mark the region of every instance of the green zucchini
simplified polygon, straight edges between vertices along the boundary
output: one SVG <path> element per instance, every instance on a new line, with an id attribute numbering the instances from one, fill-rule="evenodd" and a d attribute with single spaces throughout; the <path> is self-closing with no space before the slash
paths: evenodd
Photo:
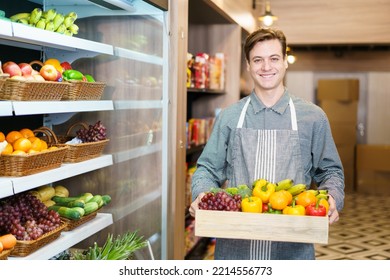
<path id="1" fill-rule="evenodd" d="M 106 205 L 110 203 L 111 201 L 111 196 L 106 194 L 107 195 L 102 195 L 103 205 Z"/>
<path id="2" fill-rule="evenodd" d="M 72 207 L 72 209 L 77 210 L 80 214 L 81 217 L 85 215 L 85 211 L 84 208 L 80 207 Z"/>
<path id="3" fill-rule="evenodd" d="M 103 200 L 101 195 L 94 195 L 93 198 L 88 201 L 88 203 L 91 202 L 95 202 L 97 203 L 99 208 L 103 206 Z"/>
<path id="4" fill-rule="evenodd" d="M 80 212 L 76 209 L 71 208 L 63 206 L 62 206 L 55 205 L 51 206 L 47 209 L 52 209 L 59 213 L 60 216 L 65 218 L 73 220 L 77 220 L 81 218 Z"/>
<path id="5" fill-rule="evenodd" d="M 85 203 L 89 202 L 89 200 L 93 198 L 93 194 L 91 193 L 83 193 L 82 195 L 78 197 L 78 198 L 83 200 Z"/>
<path id="6" fill-rule="evenodd" d="M 99 207 L 97 202 L 88 202 L 86 203 L 85 203 L 84 207 L 85 215 L 87 215 L 93 212 L 98 210 Z"/>
<path id="7" fill-rule="evenodd" d="M 79 207 L 84 208 L 85 203 L 84 200 L 80 199 L 77 199 L 69 202 L 65 205 L 64 206 L 71 208 L 75 207 Z"/>
<path id="8" fill-rule="evenodd" d="M 69 202 L 79 199 L 79 197 L 64 197 L 58 196 L 54 196 L 53 195 L 52 200 L 58 205 L 66 206 Z"/>

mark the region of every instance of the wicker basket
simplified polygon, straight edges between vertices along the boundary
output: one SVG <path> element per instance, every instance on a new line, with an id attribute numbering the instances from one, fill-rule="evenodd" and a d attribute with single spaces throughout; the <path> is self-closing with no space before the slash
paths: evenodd
<path id="1" fill-rule="evenodd" d="M 56 145 L 58 147 L 57 149 L 40 152 L 32 154 L 18 155 L 0 155 L 0 176 L 24 176 L 33 174 L 41 172 L 60 167 L 66 154 L 68 147 Z M 41 132 L 47 135 L 48 139 L 52 139 L 53 135 L 49 135 L 47 131 L 39 129 L 35 129 L 33 133 L 37 133 Z M 52 146 L 52 140 L 50 140 L 48 146 Z"/>
<path id="2" fill-rule="evenodd" d="M 99 211 L 95 211 L 85 216 L 84 216 L 77 220 L 73 220 L 61 217 L 61 218 L 65 223 L 66 225 L 63 231 L 70 231 L 87 222 L 93 219 L 97 216 L 97 212 Z"/>
<path id="3" fill-rule="evenodd" d="M 94 82 L 74 81 L 68 81 L 69 87 L 67 92 L 62 96 L 62 100 L 100 100 L 103 94 L 106 84 L 103 82 Z"/>
<path id="4" fill-rule="evenodd" d="M 0 260 L 7 260 L 9 255 L 10 255 L 12 249 L 10 250 L 3 250 L 0 254 Z"/>
<path id="5" fill-rule="evenodd" d="M 61 222 L 60 226 L 59 226 L 55 229 L 54 230 L 47 233 L 46 233 L 36 240 L 30 241 L 19 241 L 19 239 L 11 252 L 10 251 L 10 256 L 18 256 L 23 257 L 28 255 L 32 253 L 55 240 L 60 236 L 61 232 L 65 227 L 67 223 Z"/>
<path id="6" fill-rule="evenodd" d="M 64 144 L 68 141 L 76 137 L 71 135 L 72 130 L 79 126 L 84 128 L 88 128 L 88 125 L 82 122 L 74 124 L 70 126 L 66 134 L 62 136 L 58 136 L 58 147 L 65 146 L 69 147 L 68 148 L 63 162 L 70 163 L 74 163 L 83 161 L 95 158 L 101 155 L 106 145 L 109 141 L 109 139 L 102 140 L 97 142 L 89 142 L 77 144 Z"/>
<path id="7" fill-rule="evenodd" d="M 40 101 L 49 100 L 54 101 L 61 100 L 63 95 L 68 92 L 70 87 L 69 83 L 61 82 L 57 82 L 47 81 L 43 82 L 27 81 L 23 81 L 11 79 L 5 79 L 0 87 L 0 99 L 5 100 L 28 101 Z"/>

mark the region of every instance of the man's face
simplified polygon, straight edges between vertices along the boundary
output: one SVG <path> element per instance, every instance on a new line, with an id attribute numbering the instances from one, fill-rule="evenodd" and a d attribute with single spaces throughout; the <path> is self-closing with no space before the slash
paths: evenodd
<path id="1" fill-rule="evenodd" d="M 261 90 L 269 90 L 276 89 L 281 86 L 283 87 L 283 81 L 287 67 L 288 67 L 287 60 L 283 57 L 282 48 L 280 42 L 276 39 L 258 42 L 250 52 L 249 57 L 249 61 L 247 61 L 247 68 L 255 84 L 255 88 Z"/>

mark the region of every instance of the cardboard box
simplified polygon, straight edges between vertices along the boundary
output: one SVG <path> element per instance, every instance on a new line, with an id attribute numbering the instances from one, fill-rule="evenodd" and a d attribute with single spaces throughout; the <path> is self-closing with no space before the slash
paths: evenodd
<path id="1" fill-rule="evenodd" d="M 317 100 L 327 100 L 348 101 L 357 101 L 359 98 L 359 79 L 329 79 L 331 80 L 325 79 L 327 80 L 319 80 L 318 83 L 317 96 Z"/>
<path id="2" fill-rule="evenodd" d="M 329 222 L 327 217 L 303 216 L 297 216 L 278 214 L 251 213 L 224 211 L 197 210 L 195 217 L 195 236 L 240 239 L 251 239 L 292 242 L 311 243 L 327 244 L 328 240 Z"/>
<path id="3" fill-rule="evenodd" d="M 357 192 L 364 194 L 383 195 L 390 195 L 390 171 L 381 171 L 365 170 L 361 170 L 356 172 L 356 186 Z"/>
<path id="4" fill-rule="evenodd" d="M 330 124 L 333 138 L 335 142 L 336 145 L 355 145 L 357 142 L 357 137 L 356 124 L 348 123 L 331 122 Z"/>
<path id="5" fill-rule="evenodd" d="M 339 123 L 350 124 L 357 125 L 358 109 L 358 101 L 354 101 L 346 102 L 330 100 L 322 100 L 318 105 L 323 109 L 326 114 L 328 118 L 330 123 Z"/>
<path id="6" fill-rule="evenodd" d="M 357 145 L 356 158 L 357 165 L 356 163 L 357 170 L 365 170 L 386 171 L 390 171 L 390 145 L 365 145 L 361 144 Z"/>

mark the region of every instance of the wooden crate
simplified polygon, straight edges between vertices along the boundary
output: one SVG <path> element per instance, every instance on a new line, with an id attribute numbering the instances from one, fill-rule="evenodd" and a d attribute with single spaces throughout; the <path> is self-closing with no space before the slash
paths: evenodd
<path id="1" fill-rule="evenodd" d="M 250 239 L 308 243 L 328 244 L 328 236 L 329 224 L 328 217 L 302 216 L 297 216 L 278 214 L 262 214 L 224 211 L 197 210 L 195 217 L 195 236 L 240 239 Z"/>

